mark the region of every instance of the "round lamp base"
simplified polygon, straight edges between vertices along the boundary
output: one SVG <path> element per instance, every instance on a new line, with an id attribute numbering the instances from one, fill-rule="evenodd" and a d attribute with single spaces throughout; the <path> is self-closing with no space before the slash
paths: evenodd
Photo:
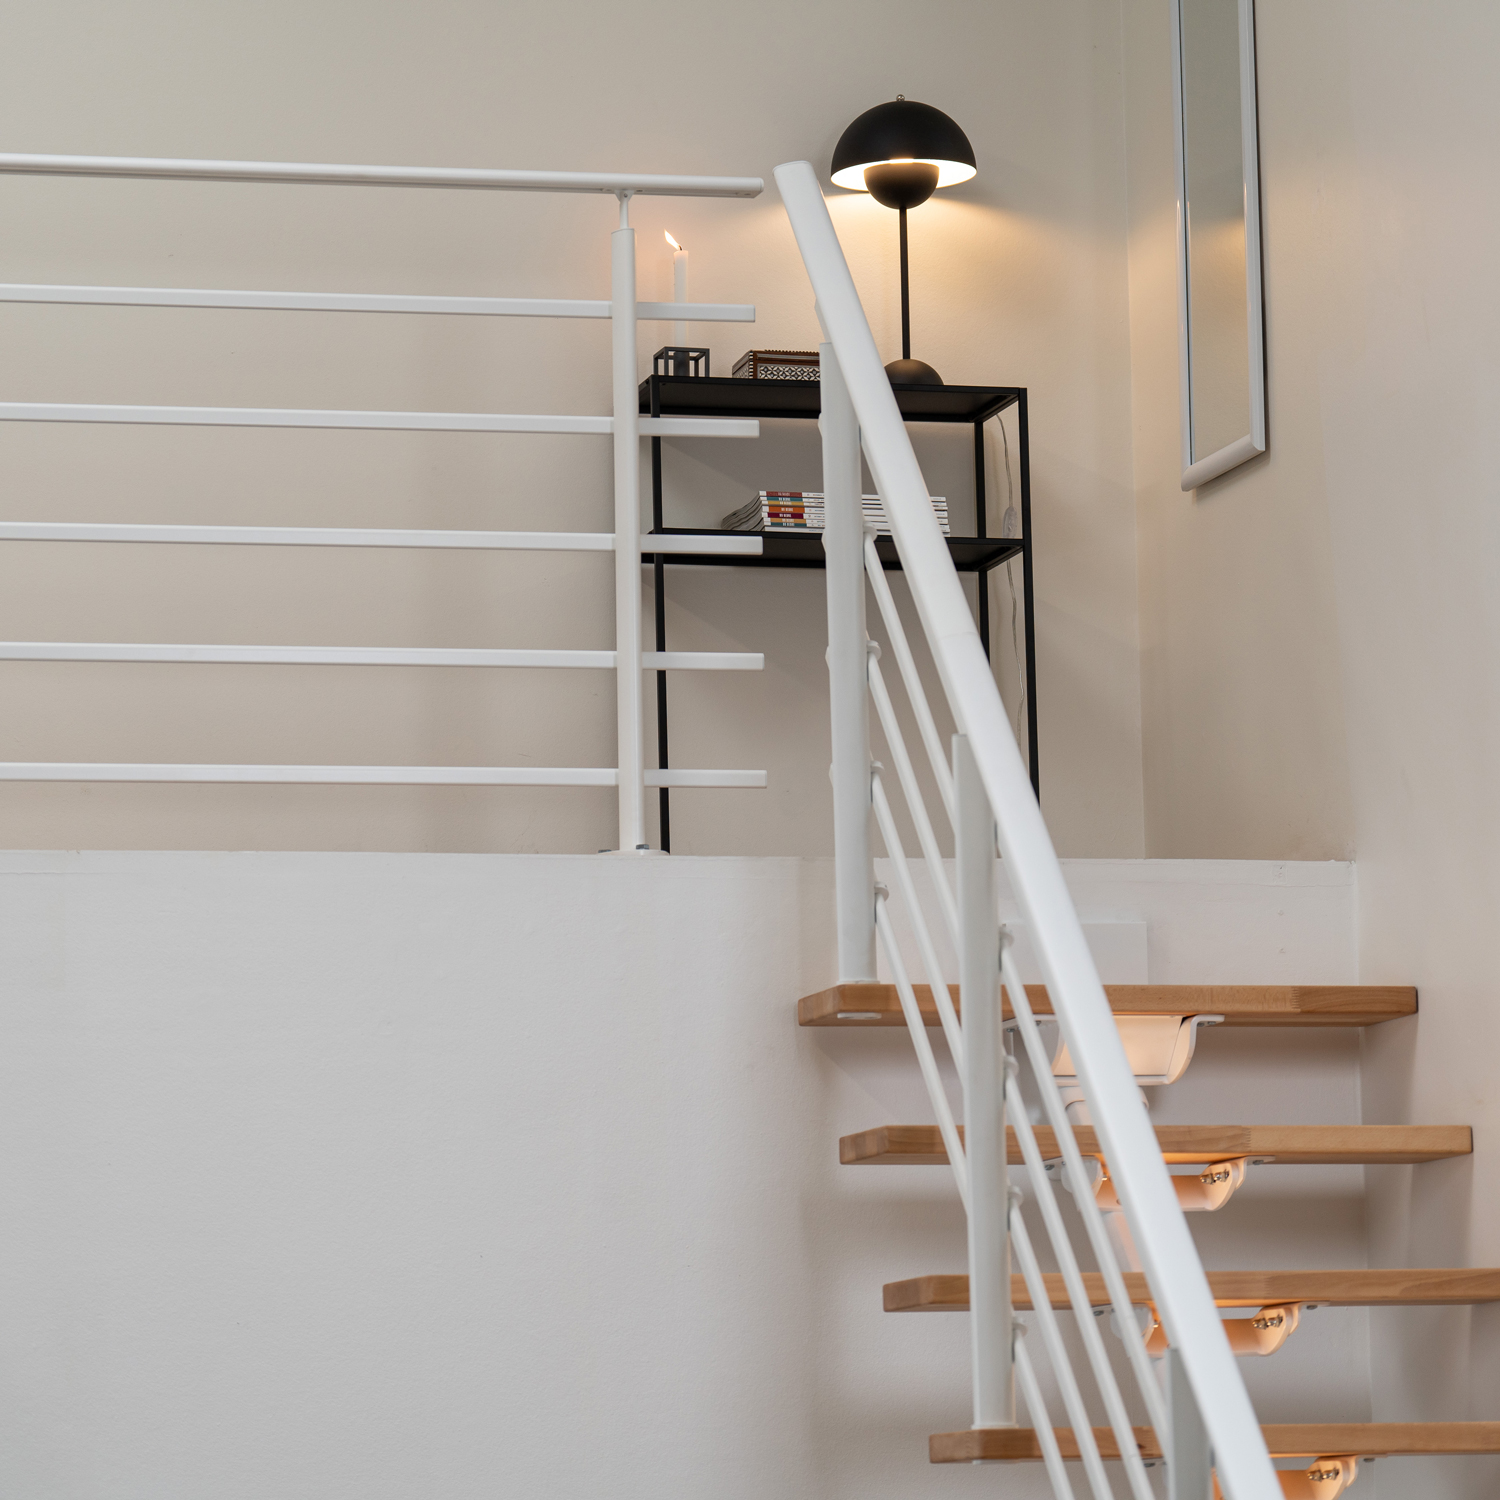
<path id="1" fill-rule="evenodd" d="M 892 384 L 911 385 L 944 385 L 942 378 L 934 368 L 922 361 L 913 359 L 899 359 L 886 364 L 885 369 Z"/>

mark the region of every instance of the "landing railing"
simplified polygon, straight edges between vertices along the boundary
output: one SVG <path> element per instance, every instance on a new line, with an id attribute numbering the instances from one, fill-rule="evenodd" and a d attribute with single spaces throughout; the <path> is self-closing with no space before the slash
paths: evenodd
<path id="1" fill-rule="evenodd" d="M 765 786 L 764 771 L 646 769 L 643 751 L 643 670 L 759 670 L 759 653 L 642 652 L 639 437 L 756 437 L 757 421 L 639 416 L 637 321 L 752 322 L 752 305 L 638 302 L 635 233 L 628 221 L 634 195 L 754 198 L 764 187 L 758 178 L 453 169 L 0 154 L 0 174 L 596 194 L 618 199 L 619 225 L 611 234 L 611 297 L 607 300 L 309 293 L 138 287 L 0 285 L 0 302 L 321 312 L 608 319 L 612 326 L 612 413 L 571 415 L 364 411 L 0 402 L 0 421 L 558 434 L 612 438 L 614 459 L 613 531 L 591 533 L 0 522 L 0 541 L 606 552 L 614 555 L 615 643 L 608 650 L 518 650 L 0 642 L 0 660 L 612 669 L 616 675 L 617 765 L 610 767 L 0 763 L 0 781 L 230 782 L 617 787 L 620 851 L 645 850 L 644 788 Z M 683 551 L 756 555 L 762 549 L 759 537 L 677 536 L 652 538 L 652 553 Z"/>
<path id="2" fill-rule="evenodd" d="M 1029 1456 L 1025 1443 L 1009 1444 L 1019 1391 L 1056 1496 L 1074 1496 L 1064 1457 L 1080 1459 L 1093 1500 L 1114 1496 L 1105 1459 L 1120 1456 L 1131 1500 L 1152 1500 L 1132 1404 L 1155 1432 L 1174 1500 L 1206 1500 L 1214 1468 L 1230 1500 L 1276 1500 L 1282 1494 L 1080 926 L 970 612 L 813 170 L 797 161 L 774 172 L 813 288 L 822 327 L 821 374 L 839 965 L 841 982 L 875 981 L 877 942 L 896 988 L 968 1220 L 973 1392 L 972 1428 L 934 1456 L 973 1459 Z M 956 734 L 946 755 L 883 570 L 861 518 L 861 452 L 876 482 Z M 997 841 L 1077 1077 L 1065 1102 L 1009 940 L 998 925 Z M 1024 1056 L 1046 1122 L 1125 1352 L 1126 1379 L 1114 1367 L 1057 1193 L 1019 1086 Z M 879 652 L 865 635 L 866 583 L 877 605 L 955 847 L 956 883 L 950 883 L 936 832 L 896 715 Z M 1085 1356 L 1074 1358 L 1007 1166 L 1008 1121 Z M 935 921 L 921 903 L 881 767 L 871 759 L 868 704 L 875 708 L 934 895 Z M 1082 1110 L 1096 1131 L 1126 1223 L 1108 1223 L 1072 1129 Z M 1124 1269 L 1142 1269 L 1167 1340 L 1166 1379 L 1160 1382 L 1124 1281 Z M 963 1136 L 944 1087 L 913 978 L 924 979 L 963 1090 Z M 1052 1394 L 1012 1307 L 1011 1258 L 1024 1280 Z M 872 813 L 889 861 L 895 896 L 875 881 L 870 836 Z M 898 941 L 889 906 L 895 899 L 913 935 L 914 963 Z M 943 973 L 940 938 L 958 954 L 958 1005 Z M 1055 1431 L 1049 1405 L 1059 1405 L 1071 1436 Z"/>

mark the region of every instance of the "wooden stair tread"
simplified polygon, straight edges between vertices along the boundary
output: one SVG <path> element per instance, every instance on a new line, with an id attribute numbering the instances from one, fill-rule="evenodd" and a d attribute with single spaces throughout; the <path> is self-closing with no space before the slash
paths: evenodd
<path id="1" fill-rule="evenodd" d="M 1435 1125 L 1338 1125 L 1334 1126 L 1224 1125 L 1220 1126 L 1157 1126 L 1157 1142 L 1169 1164 L 1207 1163 L 1239 1157 L 1272 1160 L 1279 1164 L 1409 1164 L 1471 1154 L 1472 1132 L 1469 1126 Z M 888 1125 L 840 1138 L 840 1162 L 847 1165 L 909 1165 L 946 1163 L 947 1155 L 937 1125 Z M 1061 1155 L 1051 1127 L 1034 1127 L 1043 1159 L 1054 1160 Z M 1100 1155 L 1097 1133 L 1090 1127 L 1074 1127 L 1080 1151 L 1087 1156 Z M 1023 1161 L 1012 1127 L 1008 1134 L 1008 1160 L 1015 1165 Z"/>
<path id="2" fill-rule="evenodd" d="M 1417 1013 L 1417 989 L 1409 986 L 1271 986 L 1105 985 L 1105 992 L 1116 1014 L 1221 1014 L 1228 1026 L 1364 1026 Z M 871 983 L 840 984 L 798 1000 L 799 1025 L 853 1027 L 905 1025 L 894 984 Z M 914 991 L 927 1026 L 940 1024 L 929 986 L 917 985 Z M 1027 993 L 1036 1014 L 1053 1014 L 1045 985 L 1027 985 Z M 959 1003 L 958 986 L 950 986 L 956 1007 Z"/>
<path id="3" fill-rule="evenodd" d="M 1412 1269 L 1376 1269 L 1285 1271 L 1213 1271 L 1206 1273 L 1218 1307 L 1250 1309 L 1292 1303 L 1340 1306 L 1405 1306 L 1468 1305 L 1500 1301 L 1500 1268 Z M 885 1312 L 968 1311 L 970 1278 L 965 1274 L 936 1274 L 890 1283 L 883 1288 Z M 1086 1272 L 1083 1278 L 1090 1305 L 1105 1306 L 1110 1302 L 1102 1275 Z M 1146 1278 L 1138 1273 L 1125 1273 L 1126 1290 L 1133 1303 L 1146 1306 L 1151 1300 Z M 1052 1272 L 1044 1277 L 1053 1307 L 1064 1308 L 1071 1306 L 1061 1275 Z M 1017 1310 L 1030 1310 L 1033 1304 L 1021 1275 L 1012 1276 L 1012 1303 Z"/>
<path id="4" fill-rule="evenodd" d="M 1343 1456 L 1378 1457 L 1405 1455 L 1471 1455 L 1500 1453 L 1500 1421 L 1464 1422 L 1267 1424 L 1261 1430 L 1273 1458 L 1308 1458 Z M 989 1461 L 1040 1461 L 1042 1456 L 1034 1429 L 1020 1427 L 983 1429 L 936 1434 L 929 1439 L 930 1460 L 935 1463 Z M 1161 1459 L 1161 1448 L 1152 1429 L 1138 1426 L 1134 1431 L 1142 1457 Z M 1119 1449 L 1112 1429 L 1094 1428 L 1094 1436 L 1103 1458 L 1119 1458 Z M 1064 1459 L 1078 1459 L 1078 1447 L 1072 1429 L 1054 1430 Z"/>

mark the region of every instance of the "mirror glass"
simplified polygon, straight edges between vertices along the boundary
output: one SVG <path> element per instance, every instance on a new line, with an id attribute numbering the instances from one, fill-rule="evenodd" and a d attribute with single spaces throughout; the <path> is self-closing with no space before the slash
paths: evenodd
<path id="1" fill-rule="evenodd" d="M 1182 118 L 1191 442 L 1192 459 L 1198 461 L 1245 437 L 1252 429 L 1249 348 L 1249 293 L 1246 258 L 1246 218 L 1238 0 L 1181 0 Z"/>

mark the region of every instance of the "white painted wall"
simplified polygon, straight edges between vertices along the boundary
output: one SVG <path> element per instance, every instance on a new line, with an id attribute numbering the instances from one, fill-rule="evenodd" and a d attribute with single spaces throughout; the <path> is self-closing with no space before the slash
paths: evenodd
<path id="1" fill-rule="evenodd" d="M 957 0 L 666 4 L 503 7 L 474 0 L 194 4 L 176 0 L 71 0 L 10 15 L 0 66 L 0 137 L 19 151 L 761 174 L 771 185 L 757 203 L 638 201 L 642 292 L 668 294 L 668 228 L 691 249 L 692 296 L 757 303 L 754 328 L 692 327 L 722 374 L 747 347 L 811 347 L 817 337 L 809 290 L 769 174 L 781 160 L 826 161 L 849 119 L 899 91 L 949 109 L 974 139 L 981 175 L 911 216 L 915 347 L 954 381 L 1026 384 L 1032 393 L 1042 730 L 1049 814 L 1064 849 L 1087 855 L 1143 853 L 1117 8 L 1108 0 L 1061 7 Z M 0 179 L 5 280 L 599 297 L 607 290 L 610 199 Z M 0 758 L 613 764 L 612 683 L 597 673 L 11 665 L 0 668 Z M 0 432 L 6 518 L 599 529 L 608 524 L 609 445 L 598 439 L 5 426 Z M 562 412 L 606 409 L 608 327 L 510 321 L 0 306 L 0 396 L 18 399 Z M 0 637 L 22 639 L 599 646 L 610 640 L 608 559 L 33 546 L 0 548 Z M 817 574 L 674 571 L 667 606 L 673 645 L 765 651 L 766 673 L 676 684 L 676 763 L 768 768 L 770 791 L 679 795 L 674 840 L 679 852 L 800 854 L 830 851 L 822 583 Z M 14 846 L 588 851 L 614 842 L 605 792 L 0 786 L 0 844 Z M 761 443 L 669 443 L 669 516 L 711 524 L 759 487 L 815 487 L 820 476 L 811 426 L 771 423 Z M 899 353 L 895 217 L 862 195 L 841 195 L 832 208 L 883 349 Z M 972 506 L 969 434 L 924 430 L 917 447 L 958 519 Z"/>
<path id="2" fill-rule="evenodd" d="M 1491 78 L 1500 14 L 1479 0 L 1416 7 L 1379 0 L 1262 0 L 1257 4 L 1271 452 L 1188 498 L 1176 494 L 1177 385 L 1172 303 L 1168 41 L 1165 0 L 1125 5 L 1131 213 L 1132 356 L 1141 565 L 1147 850 L 1157 855 L 1358 853 L 1361 978 L 1419 985 L 1421 1017 L 1372 1032 L 1366 1042 L 1362 1108 L 1367 1121 L 1466 1121 L 1476 1128 L 1472 1161 L 1369 1173 L 1372 1264 L 1500 1264 L 1500 1212 L 1496 1206 L 1496 1020 L 1491 932 L 1500 883 L 1494 767 L 1500 643 L 1496 622 L 1493 426 L 1500 319 L 1490 250 L 1500 225 L 1493 170 L 1500 118 Z M 1500 1418 L 1500 1316 L 1486 1308 L 1374 1319 L 1375 1416 L 1382 1419 Z M 1376 1495 L 1491 1496 L 1500 1482 L 1500 1462 L 1379 1466 Z"/>
<path id="3" fill-rule="evenodd" d="M 107 853 L 0 857 L 0 1184 L 8 1228 L 0 1247 L 0 1493 L 72 1500 L 410 1496 L 414 1494 L 963 1496 L 994 1494 L 994 1473 L 930 1468 L 925 1437 L 967 1421 L 967 1320 L 882 1314 L 883 1281 L 964 1266 L 962 1217 L 945 1171 L 838 1168 L 837 1136 L 877 1124 L 930 1118 L 904 1034 L 797 1029 L 795 997 L 833 979 L 828 862 L 785 859 Z M 1346 980 L 1353 964 L 1350 868 L 1073 862 L 1067 874 L 1086 920 L 1146 923 L 1155 980 Z M 1354 1045 L 1307 1032 L 1251 1040 L 1212 1034 L 1161 1118 L 1358 1118 Z M 1197 1223 L 1210 1265 L 1344 1264 L 1359 1254 L 1356 1172 L 1314 1175 L 1336 1211 L 1290 1168 L 1267 1168 L 1217 1220 Z M 1329 1416 L 1365 1415 L 1365 1331 L 1359 1314 L 1317 1314 L 1318 1331 L 1248 1373 L 1268 1415 L 1291 1417 L 1315 1397 Z M 1040 1469 L 1007 1474 L 1007 1495 L 1042 1496 Z"/>

